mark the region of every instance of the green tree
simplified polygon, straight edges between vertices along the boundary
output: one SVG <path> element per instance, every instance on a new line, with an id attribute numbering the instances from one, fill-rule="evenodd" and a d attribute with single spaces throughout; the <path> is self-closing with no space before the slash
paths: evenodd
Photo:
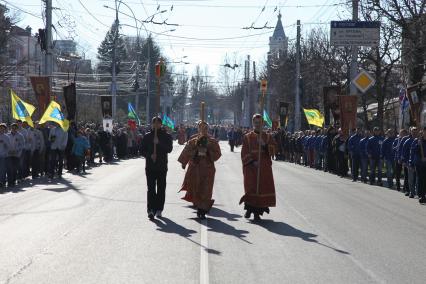
<path id="1" fill-rule="evenodd" d="M 115 50 L 116 60 L 116 74 L 119 74 L 121 70 L 120 69 L 121 62 L 127 60 L 127 52 L 123 36 L 119 34 L 118 26 L 114 23 L 108 32 L 98 48 L 98 53 L 97 57 L 100 61 L 98 68 L 98 73 L 107 73 L 112 74 L 112 64 L 114 52 Z"/>

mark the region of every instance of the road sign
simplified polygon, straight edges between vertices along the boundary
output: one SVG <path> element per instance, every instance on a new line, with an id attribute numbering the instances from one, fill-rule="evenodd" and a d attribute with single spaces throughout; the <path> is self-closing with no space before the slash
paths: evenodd
<path id="1" fill-rule="evenodd" d="M 378 46 L 380 41 L 380 21 L 331 21 L 330 37 L 330 41 L 331 45 L 340 46 L 372 46 L 370 47 Z"/>
<path id="2" fill-rule="evenodd" d="M 363 93 L 364 93 L 375 84 L 375 80 L 369 73 L 364 70 L 360 70 L 362 71 L 353 79 L 352 83 Z"/>
<path id="3" fill-rule="evenodd" d="M 267 88 L 267 80 L 261 80 L 261 90 L 262 92 L 266 92 Z"/>

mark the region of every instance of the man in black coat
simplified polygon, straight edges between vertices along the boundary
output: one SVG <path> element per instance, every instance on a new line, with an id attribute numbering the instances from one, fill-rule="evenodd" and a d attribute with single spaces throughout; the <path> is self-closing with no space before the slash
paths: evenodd
<path id="1" fill-rule="evenodd" d="M 146 165 L 145 169 L 146 173 L 148 191 L 147 192 L 147 205 L 148 217 L 152 220 L 155 216 L 160 217 L 164 208 L 165 199 L 166 181 L 168 166 L 168 154 L 173 150 L 173 141 L 171 135 L 166 132 L 162 127 L 162 121 L 160 117 L 154 117 L 152 120 L 152 130 L 145 135 L 141 143 L 142 153 L 146 160 Z"/>

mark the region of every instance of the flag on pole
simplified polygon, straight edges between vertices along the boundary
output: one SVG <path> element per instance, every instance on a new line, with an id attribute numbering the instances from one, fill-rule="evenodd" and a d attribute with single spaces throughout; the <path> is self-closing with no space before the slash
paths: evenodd
<path id="1" fill-rule="evenodd" d="M 175 129 L 175 125 L 173 120 L 171 118 L 164 114 L 163 117 L 163 125 L 167 126 L 168 127 L 173 130 Z"/>
<path id="2" fill-rule="evenodd" d="M 12 89 L 10 89 L 12 108 L 12 115 L 14 119 L 22 121 L 26 121 L 31 127 L 34 127 L 34 125 L 31 117 L 35 109 L 36 108 L 32 105 L 20 99 Z"/>
<path id="3" fill-rule="evenodd" d="M 140 125 L 140 120 L 135 110 L 130 102 L 128 104 L 128 118 L 137 121 L 138 125 Z"/>
<path id="4" fill-rule="evenodd" d="M 315 109 L 303 109 L 304 112 L 307 120 L 308 122 L 308 124 L 317 126 L 322 127 L 323 127 L 324 121 L 324 117 L 320 112 L 319 110 Z"/>
<path id="5" fill-rule="evenodd" d="M 401 109 L 402 113 L 403 112 L 408 108 L 409 104 L 409 102 L 407 96 L 407 90 L 405 88 L 401 88 L 400 90 L 399 97 Z"/>
<path id="6" fill-rule="evenodd" d="M 61 110 L 61 109 L 60 105 L 56 102 L 52 100 L 48 106 L 45 112 L 40 120 L 40 124 L 42 124 L 48 121 L 55 122 L 60 125 L 61 128 L 65 131 L 67 131 L 69 127 L 69 122 L 64 116 Z"/>
<path id="7" fill-rule="evenodd" d="M 267 112 L 266 111 L 265 109 L 263 112 L 263 119 L 266 123 L 269 126 L 267 127 L 272 127 L 272 121 L 269 116 Z"/>

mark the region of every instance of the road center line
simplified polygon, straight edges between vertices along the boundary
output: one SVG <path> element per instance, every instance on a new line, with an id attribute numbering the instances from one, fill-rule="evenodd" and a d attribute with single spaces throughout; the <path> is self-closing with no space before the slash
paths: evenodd
<path id="1" fill-rule="evenodd" d="M 200 284 L 208 284 L 209 282 L 209 277 L 208 256 L 208 238 L 207 219 L 205 219 L 201 221 L 201 230 L 200 228 L 201 237 L 200 244 L 201 242 L 200 251 Z"/>

